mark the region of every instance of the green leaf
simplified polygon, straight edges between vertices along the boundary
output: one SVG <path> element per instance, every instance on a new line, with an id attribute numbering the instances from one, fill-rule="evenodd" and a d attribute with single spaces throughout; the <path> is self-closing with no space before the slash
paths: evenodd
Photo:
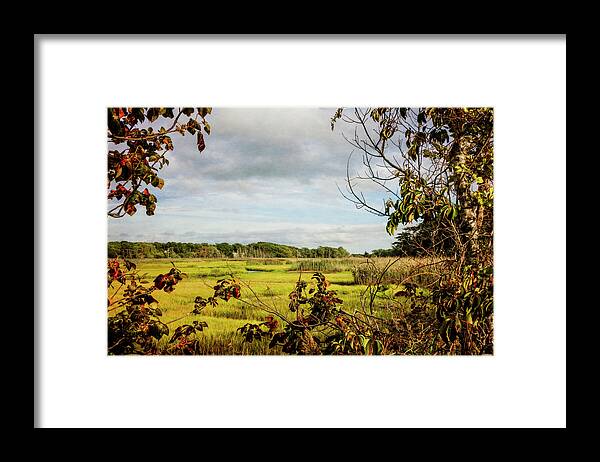
<path id="1" fill-rule="evenodd" d="M 467 324 L 471 324 L 473 323 L 471 314 L 469 311 L 466 316 L 466 320 Z"/>
<path id="2" fill-rule="evenodd" d="M 362 335 L 359 335 L 363 349 L 364 353 L 366 354 L 370 354 L 371 352 L 371 346 L 373 342 L 372 338 L 366 337 Z"/>
<path id="3" fill-rule="evenodd" d="M 379 340 L 375 340 L 373 344 L 373 354 L 375 355 L 379 355 L 382 353 L 383 349 L 383 345 L 381 341 Z"/>
<path id="4" fill-rule="evenodd" d="M 393 221 L 391 217 L 390 218 L 386 226 L 386 230 L 389 235 L 392 236 L 396 230 L 397 226 Z"/>
<path id="5" fill-rule="evenodd" d="M 165 324 L 161 322 L 160 321 L 158 325 L 160 330 L 160 331 L 162 334 L 163 335 L 169 335 L 169 327 Z"/>

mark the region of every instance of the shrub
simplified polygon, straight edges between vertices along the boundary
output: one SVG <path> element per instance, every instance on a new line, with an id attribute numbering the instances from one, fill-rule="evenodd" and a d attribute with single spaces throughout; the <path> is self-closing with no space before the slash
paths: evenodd
<path id="1" fill-rule="evenodd" d="M 163 323 L 160 319 L 162 314 L 157 301 L 152 295 L 153 291 L 162 290 L 168 293 L 172 292 L 176 286 L 186 275 L 174 266 L 165 274 L 159 274 L 151 284 L 138 274 L 135 263 L 128 260 L 116 258 L 108 260 L 107 287 L 113 290 L 112 296 L 108 297 L 108 355 L 141 354 L 159 354 L 158 342 L 170 333 L 168 325 L 182 318 Z M 199 346 L 196 334 L 208 326 L 206 322 L 195 320 L 190 324 L 185 324 L 178 327 L 168 341 L 167 347 L 159 353 L 172 354 L 197 354 Z M 232 298 L 240 299 L 240 285 L 235 279 L 220 279 L 213 288 L 215 293 L 210 298 L 196 297 L 194 308 L 190 314 L 199 315 L 207 305 L 218 306 L 218 300 L 228 301 Z"/>

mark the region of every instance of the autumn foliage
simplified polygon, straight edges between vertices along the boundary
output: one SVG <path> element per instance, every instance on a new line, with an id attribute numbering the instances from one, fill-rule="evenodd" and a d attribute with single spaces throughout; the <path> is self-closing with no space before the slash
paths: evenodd
<path id="1" fill-rule="evenodd" d="M 143 207 L 147 215 L 154 215 L 158 198 L 147 188 L 163 189 L 164 179 L 159 176 L 159 172 L 164 166 L 169 164 L 167 153 L 174 150 L 172 135 L 177 133 L 183 136 L 187 133 L 196 137 L 198 151 L 202 152 L 206 147 L 203 132 L 210 135 L 211 127 L 206 118 L 212 112 L 212 108 L 107 108 L 108 146 L 108 200 L 118 204 L 111 207 L 108 213 L 110 217 L 117 218 L 135 214 L 139 207 Z M 154 122 L 162 122 L 165 126 L 153 127 Z"/>
<path id="2" fill-rule="evenodd" d="M 156 291 L 172 292 L 176 286 L 186 275 L 174 266 L 167 273 L 158 275 L 151 283 L 138 273 L 135 263 L 127 260 L 117 258 L 108 260 L 107 280 L 109 292 L 113 294 L 108 298 L 108 355 L 139 354 L 196 354 L 198 350 L 198 334 L 208 327 L 207 323 L 199 319 L 193 320 L 191 324 L 180 325 L 172 334 L 168 325 L 180 319 L 166 323 L 161 320 L 163 314 L 156 299 L 152 294 Z M 220 300 L 228 301 L 232 298 L 240 298 L 240 285 L 233 279 L 221 279 L 214 287 L 214 293 L 210 298 L 196 297 L 194 307 L 189 315 L 201 315 L 203 309 L 209 304 L 216 307 Z M 168 339 L 162 345 L 159 343 L 163 338 Z"/>

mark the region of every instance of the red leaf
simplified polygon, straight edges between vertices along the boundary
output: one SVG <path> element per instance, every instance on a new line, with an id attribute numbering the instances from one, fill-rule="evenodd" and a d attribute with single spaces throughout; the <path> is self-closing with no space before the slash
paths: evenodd
<path id="1" fill-rule="evenodd" d="M 160 274 L 155 278 L 154 283 L 155 287 L 159 288 L 157 289 L 161 289 L 163 288 L 165 284 L 164 275 Z"/>
<path id="2" fill-rule="evenodd" d="M 201 152 L 206 148 L 203 135 L 199 130 L 197 138 L 197 142 L 198 150 Z"/>

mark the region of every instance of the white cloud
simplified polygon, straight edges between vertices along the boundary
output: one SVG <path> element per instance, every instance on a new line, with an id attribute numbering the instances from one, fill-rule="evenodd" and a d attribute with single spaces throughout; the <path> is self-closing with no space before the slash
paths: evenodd
<path id="1" fill-rule="evenodd" d="M 320 245 L 342 246 L 355 253 L 389 246 L 393 240 L 385 232 L 385 219 L 355 208 L 353 204 L 343 198 L 337 187 L 345 191 L 346 164 L 352 148 L 341 136 L 342 123 L 332 133 L 330 119 L 335 110 L 296 108 L 247 109 L 215 108 L 208 118 L 212 126 L 211 135 L 205 137 L 207 148 L 201 153 L 196 149 L 195 136 L 173 134 L 175 150 L 169 154 L 170 164 L 160 172 L 165 181 L 163 190 L 155 190 L 158 201 L 155 217 L 146 217 L 142 211 L 132 217 L 109 221 L 109 238 L 147 241 L 176 240 L 191 242 L 237 242 L 268 241 L 292 245 L 314 247 Z M 364 189 L 379 206 L 385 196 L 378 189 L 366 184 Z M 353 168 L 359 166 L 360 157 L 355 155 Z"/>

